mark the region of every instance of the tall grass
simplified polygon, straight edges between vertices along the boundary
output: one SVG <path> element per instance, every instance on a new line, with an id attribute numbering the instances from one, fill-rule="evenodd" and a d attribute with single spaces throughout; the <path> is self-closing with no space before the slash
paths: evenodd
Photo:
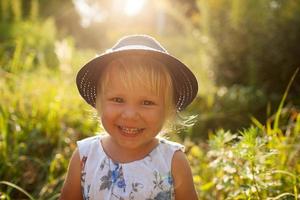
<path id="1" fill-rule="evenodd" d="M 220 130 L 209 137 L 209 146 L 204 150 L 197 147 L 192 147 L 191 156 L 190 160 L 198 160 L 193 169 L 200 199 L 267 199 L 271 200 L 280 199 L 299 199 L 300 181 L 300 112 L 296 106 L 289 106 L 284 104 L 290 87 L 299 70 L 297 69 L 291 79 L 284 94 L 276 113 L 268 118 L 265 125 L 252 118 L 253 124 L 250 128 L 246 128 L 238 133 L 232 133 L 228 131 Z"/>
<path id="2" fill-rule="evenodd" d="M 65 172 L 68 164 L 68 160 L 71 153 L 75 146 L 74 142 L 85 134 L 91 135 L 98 127 L 96 123 L 91 119 L 82 120 L 82 116 L 87 115 L 91 115 L 89 110 L 78 97 L 77 92 L 73 86 L 73 80 L 69 77 L 61 76 L 54 71 L 44 68 L 34 72 L 15 75 L 10 73 L 2 72 L 4 75 L 1 79 L 0 91 L 1 95 L 0 104 L 0 176 L 0 180 L 4 181 L 0 187 L 3 195 L 10 196 L 12 199 L 22 197 L 11 186 L 16 185 L 22 188 L 35 197 L 44 199 L 48 198 L 50 194 L 58 193 Z M 18 191 L 27 194 L 23 190 Z"/>

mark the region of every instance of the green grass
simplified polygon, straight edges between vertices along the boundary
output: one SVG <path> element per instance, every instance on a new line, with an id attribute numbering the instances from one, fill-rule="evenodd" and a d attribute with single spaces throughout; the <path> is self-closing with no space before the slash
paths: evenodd
<path id="1" fill-rule="evenodd" d="M 56 199 L 60 191 L 71 153 L 74 149 L 76 140 L 93 134 L 99 129 L 92 111 L 80 98 L 70 75 L 63 74 L 56 70 L 42 68 L 33 72 L 24 72 L 17 75 L 4 71 L 1 79 L 0 90 L 2 95 L 0 101 L 0 190 L 2 199 Z M 228 131 L 220 130 L 210 136 L 208 143 L 197 143 L 187 140 L 183 143 L 187 146 L 187 155 L 190 161 L 194 175 L 195 182 L 200 199 L 298 199 L 300 184 L 300 113 L 295 107 L 283 107 L 284 102 L 279 105 L 280 118 L 276 117 L 279 111 L 269 118 L 265 124 L 259 122 L 253 118 L 254 125 L 237 133 L 232 133 Z"/>
<path id="2" fill-rule="evenodd" d="M 0 85 L 1 98 L 0 103 L 0 150 L 1 154 L 0 163 L 0 173 L 1 181 L 6 181 L 11 185 L 1 186 L 1 191 L 7 196 L 12 195 L 13 199 L 20 196 L 17 194 L 25 191 L 11 189 L 12 185 L 17 185 L 39 199 L 51 198 L 50 194 L 55 194 L 59 192 L 68 163 L 69 158 L 75 147 L 75 140 L 94 133 L 98 128 L 89 109 L 82 101 L 76 91 L 72 79 L 57 75 L 57 72 L 46 69 L 33 72 L 15 75 L 7 73 L 1 81 L 5 83 Z"/>

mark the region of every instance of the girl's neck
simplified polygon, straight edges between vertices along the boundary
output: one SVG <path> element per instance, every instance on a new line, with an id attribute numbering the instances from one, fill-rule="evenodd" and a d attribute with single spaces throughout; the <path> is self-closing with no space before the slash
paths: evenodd
<path id="1" fill-rule="evenodd" d="M 143 159 L 144 158 L 156 148 L 159 142 L 158 138 L 153 138 L 153 140 L 143 146 L 143 148 L 137 149 L 131 149 L 125 148 L 121 146 L 114 142 L 112 137 L 109 135 L 105 135 L 107 136 L 102 137 L 101 142 L 100 140 L 103 149 L 107 156 L 111 158 L 114 162 L 121 163 L 127 163 Z"/>

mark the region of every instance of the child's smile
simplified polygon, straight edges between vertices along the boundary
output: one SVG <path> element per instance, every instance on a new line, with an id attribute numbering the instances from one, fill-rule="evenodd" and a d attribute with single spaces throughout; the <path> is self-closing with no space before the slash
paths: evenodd
<path id="1" fill-rule="evenodd" d="M 119 125 L 118 128 L 122 131 L 124 136 L 131 137 L 133 137 L 138 134 L 143 133 L 141 132 L 145 129 L 143 128 L 137 128 L 122 126 Z"/>

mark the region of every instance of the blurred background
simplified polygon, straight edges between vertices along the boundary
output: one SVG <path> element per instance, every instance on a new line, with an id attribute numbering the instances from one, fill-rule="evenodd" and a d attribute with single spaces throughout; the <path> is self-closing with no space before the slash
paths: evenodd
<path id="1" fill-rule="evenodd" d="M 76 74 L 83 64 L 113 45 L 120 37 L 130 34 L 148 34 L 154 36 L 171 53 L 187 64 L 196 75 L 199 82 L 199 92 L 196 99 L 181 116 L 184 120 L 177 124 L 168 137 L 186 145 L 188 157 L 192 167 L 195 185 L 200 199 L 299 199 L 300 181 L 300 75 L 297 70 L 300 66 L 300 0 L 162 0 L 158 1 L 142 0 L 0 0 L 0 199 L 57 199 L 64 179 L 70 157 L 79 139 L 96 134 L 101 129 L 97 122 L 96 113 L 79 97 L 75 82 Z"/>

